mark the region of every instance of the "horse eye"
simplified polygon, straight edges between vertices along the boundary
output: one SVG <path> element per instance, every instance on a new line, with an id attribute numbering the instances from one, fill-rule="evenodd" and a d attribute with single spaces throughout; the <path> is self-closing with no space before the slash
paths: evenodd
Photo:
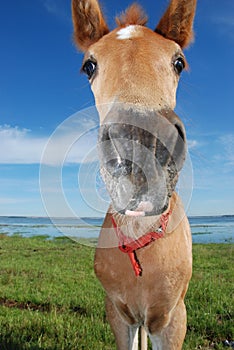
<path id="1" fill-rule="evenodd" d="M 97 63 L 91 60 L 87 60 L 82 67 L 82 71 L 86 74 L 89 80 L 91 79 L 96 70 L 97 64 Z"/>
<path id="2" fill-rule="evenodd" d="M 183 58 L 181 57 L 177 58 L 174 62 L 174 66 L 176 73 L 180 75 L 183 70 L 185 67 L 185 63 Z"/>

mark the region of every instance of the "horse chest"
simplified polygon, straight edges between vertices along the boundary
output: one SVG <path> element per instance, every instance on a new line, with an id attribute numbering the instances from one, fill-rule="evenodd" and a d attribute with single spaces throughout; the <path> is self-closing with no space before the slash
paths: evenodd
<path id="1" fill-rule="evenodd" d="M 156 265 L 156 261 L 151 256 L 154 250 L 153 246 L 144 248 L 138 252 L 139 260 L 141 261 L 143 270 L 142 276 L 136 277 L 130 263 L 127 255 L 119 251 L 117 247 L 108 251 L 107 249 L 97 249 L 95 260 L 95 271 L 107 294 L 123 319 L 130 325 L 139 325 L 143 324 L 150 328 L 153 323 L 155 329 L 160 329 L 168 323 L 170 318 L 170 311 L 176 305 L 180 292 L 171 281 L 173 272 L 169 271 L 163 259 L 156 259 L 159 265 Z M 178 276 L 174 276 L 173 281 L 178 280 Z"/>
<path id="2" fill-rule="evenodd" d="M 174 261 L 173 255 L 169 260 L 168 255 L 163 254 L 165 242 L 156 242 L 148 246 L 137 251 L 137 257 L 142 267 L 142 275 L 136 277 L 128 256 L 127 254 L 121 252 L 118 248 L 100 249 L 96 249 L 95 262 L 95 271 L 98 278 L 102 284 L 108 295 L 115 303 L 122 314 L 132 315 L 131 318 L 137 320 L 148 310 L 157 310 L 158 314 L 162 315 L 167 314 L 174 305 L 178 298 L 178 296 L 181 292 L 180 287 L 182 281 L 185 277 L 184 272 L 179 270 L 178 262 Z M 135 310 L 131 313 L 129 310 Z M 173 254 L 175 258 L 177 254 Z"/>

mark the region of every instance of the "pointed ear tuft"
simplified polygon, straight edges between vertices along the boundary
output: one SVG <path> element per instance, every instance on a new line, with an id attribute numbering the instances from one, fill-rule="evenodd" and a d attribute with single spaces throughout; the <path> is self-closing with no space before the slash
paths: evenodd
<path id="1" fill-rule="evenodd" d="M 72 0 L 72 17 L 74 29 L 74 40 L 78 48 L 83 51 L 87 50 L 89 46 L 96 42 L 102 37 L 109 32 L 109 30 L 102 13 L 101 9 L 97 0 Z"/>
<path id="2" fill-rule="evenodd" d="M 166 38 L 174 41 L 180 45 L 182 49 L 186 47 L 193 41 L 194 36 L 193 33 L 193 23 L 195 14 L 196 6 L 196 0 L 172 0 L 168 8 L 154 31 L 160 34 Z"/>

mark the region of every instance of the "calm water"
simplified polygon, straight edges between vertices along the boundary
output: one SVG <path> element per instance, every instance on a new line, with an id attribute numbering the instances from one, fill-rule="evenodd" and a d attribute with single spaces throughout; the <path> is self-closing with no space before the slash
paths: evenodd
<path id="1" fill-rule="evenodd" d="M 71 236 L 85 238 L 97 237 L 103 221 L 103 218 L 83 218 L 79 219 L 61 218 L 51 219 L 43 217 L 7 217 L 2 216 L 0 219 L 0 234 L 17 235 L 28 237 L 36 235 L 46 235 L 50 238 L 62 236 L 66 235 Z M 232 216 L 221 216 L 199 217 L 189 217 L 194 243 L 234 243 L 234 215 Z"/>

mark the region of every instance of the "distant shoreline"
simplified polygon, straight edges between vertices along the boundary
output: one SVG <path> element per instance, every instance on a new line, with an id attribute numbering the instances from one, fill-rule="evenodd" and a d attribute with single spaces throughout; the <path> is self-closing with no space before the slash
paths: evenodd
<path id="1" fill-rule="evenodd" d="M 102 220 L 106 217 L 105 216 L 101 217 L 90 216 L 86 216 L 66 217 L 59 217 L 40 216 L 32 215 L 34 216 L 28 215 L 30 216 L 20 215 L 0 215 L 0 219 L 3 218 L 17 219 L 21 218 L 28 219 L 26 218 L 37 219 L 49 219 L 53 220 L 54 219 L 63 219 L 72 220 L 81 219 L 86 220 L 84 219 Z M 188 215 L 188 218 L 230 218 L 234 217 L 234 214 L 222 214 L 218 215 Z"/>

